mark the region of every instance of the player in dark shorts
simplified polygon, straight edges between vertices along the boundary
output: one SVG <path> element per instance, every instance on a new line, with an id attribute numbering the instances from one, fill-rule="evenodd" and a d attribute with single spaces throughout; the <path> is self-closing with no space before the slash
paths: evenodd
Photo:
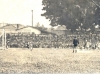
<path id="1" fill-rule="evenodd" d="M 79 42 L 76 37 L 73 39 L 73 43 L 74 47 L 73 49 L 73 53 L 76 53 L 77 52 L 76 47 L 78 46 Z"/>

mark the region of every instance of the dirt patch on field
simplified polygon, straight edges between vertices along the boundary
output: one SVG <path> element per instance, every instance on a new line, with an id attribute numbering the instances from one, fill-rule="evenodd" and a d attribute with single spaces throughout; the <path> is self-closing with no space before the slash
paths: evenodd
<path id="1" fill-rule="evenodd" d="M 56 73 L 54 74 L 59 73 L 100 73 L 100 51 L 96 50 L 96 51 L 91 50 L 90 52 L 85 52 L 87 51 L 84 52 L 72 53 L 72 49 L 33 49 L 33 51 L 31 51 L 27 49 L 10 49 L 6 50 L 0 50 L 0 73 L 13 73 L 11 74 L 27 73 L 31 74 L 32 73 Z"/>

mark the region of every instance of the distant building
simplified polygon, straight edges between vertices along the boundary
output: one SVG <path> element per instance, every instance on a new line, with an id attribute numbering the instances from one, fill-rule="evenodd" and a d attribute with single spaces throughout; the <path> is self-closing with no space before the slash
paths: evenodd
<path id="1" fill-rule="evenodd" d="M 49 27 L 48 31 L 53 33 L 57 35 L 67 35 L 71 34 L 71 31 L 67 29 L 65 25 L 60 26 L 60 25 L 54 29 L 50 29 Z"/>
<path id="2" fill-rule="evenodd" d="M 12 25 L 7 25 L 0 27 L 1 31 L 2 30 L 4 29 L 6 33 L 16 32 L 16 27 Z"/>
<path id="3" fill-rule="evenodd" d="M 65 25 L 60 26 L 60 25 L 54 30 L 67 30 Z"/>
<path id="4" fill-rule="evenodd" d="M 17 29 L 15 30 L 22 28 L 26 26 L 19 24 L 8 24 L 5 26 L 10 25 L 8 26 L 13 26 Z"/>
<path id="5" fill-rule="evenodd" d="M 2 33 L 3 29 L 4 29 L 6 33 L 28 33 L 41 34 L 45 35 L 46 33 L 46 35 L 51 34 L 55 34 L 50 32 L 49 32 L 44 29 L 44 30 L 40 27 L 39 27 L 26 26 L 19 24 L 7 24 L 7 25 L 0 27 L 0 33 Z"/>
<path id="6" fill-rule="evenodd" d="M 26 26 L 19 24 L 9 24 L 5 23 L 5 25 L 0 27 L 0 29 L 5 29 L 5 32 L 8 33 L 16 33 L 17 30 Z"/>
<path id="7" fill-rule="evenodd" d="M 16 31 L 18 32 L 25 33 L 29 33 L 27 32 L 37 34 L 41 34 L 41 31 L 40 30 L 35 28 L 31 26 L 28 26 L 21 28 Z"/>
<path id="8" fill-rule="evenodd" d="M 49 32 L 45 30 L 43 30 L 39 27 L 26 26 L 26 27 L 21 28 L 17 30 L 17 32 L 24 33 L 33 33 L 39 35 L 39 34 L 48 35 L 50 34 L 55 35 L 54 33 Z"/>

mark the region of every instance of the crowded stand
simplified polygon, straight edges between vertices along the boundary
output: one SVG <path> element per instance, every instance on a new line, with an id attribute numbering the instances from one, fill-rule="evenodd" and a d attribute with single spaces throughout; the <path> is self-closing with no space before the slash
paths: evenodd
<path id="1" fill-rule="evenodd" d="M 99 46 L 100 38 L 100 36 L 94 35 L 84 35 L 86 36 L 82 35 L 59 35 L 61 36 L 56 35 L 52 35 L 50 34 L 46 35 L 40 34 L 42 35 L 37 35 L 33 33 L 9 33 L 11 34 L 7 34 L 6 39 L 7 39 L 6 44 L 7 42 L 7 48 L 29 48 L 30 44 L 33 48 L 72 48 L 73 44 L 72 43 L 74 37 L 76 36 L 78 38 L 79 42 L 79 47 L 83 47 L 86 48 L 86 44 L 89 44 L 87 42 L 88 42 L 90 43 L 89 47 L 93 48 L 91 47 L 95 48 Z M 84 41 L 88 41 L 86 42 Z"/>

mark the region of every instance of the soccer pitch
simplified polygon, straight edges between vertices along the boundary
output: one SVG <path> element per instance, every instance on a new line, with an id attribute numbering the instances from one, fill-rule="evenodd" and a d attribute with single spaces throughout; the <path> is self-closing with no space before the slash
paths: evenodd
<path id="1" fill-rule="evenodd" d="M 6 73 L 7 74 L 11 73 L 12 74 L 21 74 L 25 73 L 26 74 L 34 74 L 32 73 L 36 74 L 40 73 L 45 74 L 45 73 L 50 74 L 56 74 L 61 73 L 59 74 L 70 73 L 75 73 L 73 74 L 78 73 L 100 73 L 100 51 L 98 50 L 83 51 L 79 51 L 76 53 L 72 53 L 72 49 L 59 49 L 51 48 L 47 48 L 41 49 L 43 48 L 37 48 L 36 50 L 36 48 L 31 51 L 28 49 L 23 49 L 19 48 L 17 49 L 11 48 L 13 49 L 1 50 L 0 51 L 0 73 L 2 74 Z"/>

